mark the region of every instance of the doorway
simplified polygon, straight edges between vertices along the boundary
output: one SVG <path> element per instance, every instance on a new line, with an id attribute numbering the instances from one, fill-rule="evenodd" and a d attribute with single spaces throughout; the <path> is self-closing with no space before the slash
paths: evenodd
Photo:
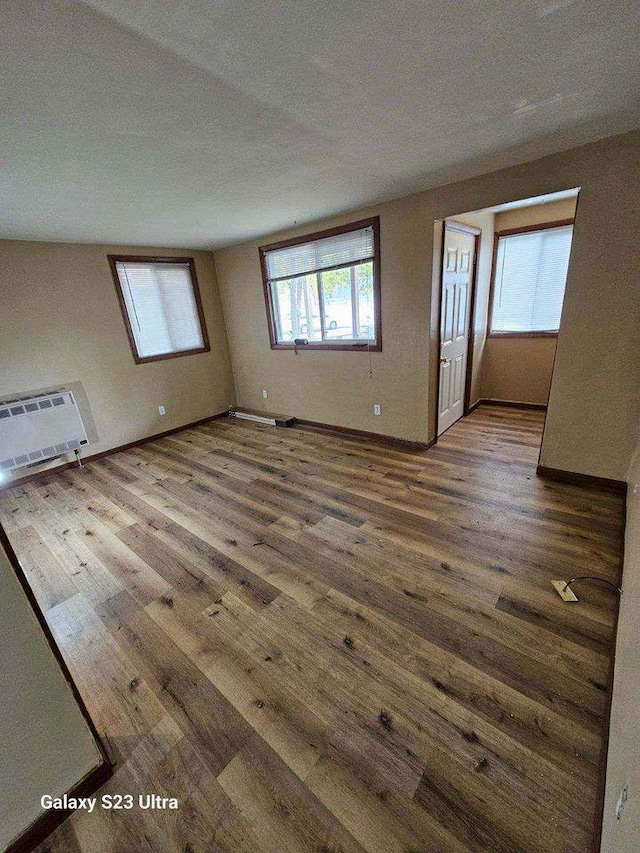
<path id="1" fill-rule="evenodd" d="M 428 440 L 432 443 L 465 415 L 481 405 L 536 409 L 546 413 L 561 319 L 579 192 L 577 188 L 526 198 L 452 216 L 434 223 L 434 256 L 430 347 Z"/>
<path id="2" fill-rule="evenodd" d="M 478 247 L 481 229 L 455 220 L 448 220 L 444 222 L 442 261 L 440 313 L 439 383 L 437 435 L 441 435 L 465 413 L 468 390 L 469 369 L 471 365 L 469 357 L 469 344 L 471 339 Z"/>

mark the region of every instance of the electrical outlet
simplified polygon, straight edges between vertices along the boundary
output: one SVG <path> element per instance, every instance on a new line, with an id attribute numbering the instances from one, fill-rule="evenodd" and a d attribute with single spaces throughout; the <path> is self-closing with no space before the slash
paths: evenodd
<path id="1" fill-rule="evenodd" d="M 374 404 L 373 409 L 373 413 L 376 417 L 381 415 L 381 408 L 380 404 Z"/>
<path id="2" fill-rule="evenodd" d="M 262 389 L 262 397 L 263 399 L 267 399 L 268 397 L 268 393 L 267 389 Z"/>
<path id="3" fill-rule="evenodd" d="M 163 405 L 158 406 L 159 415 L 165 415 L 166 413 L 166 407 Z"/>
<path id="4" fill-rule="evenodd" d="M 616 817 L 619 821 L 622 818 L 626 805 L 628 797 L 628 788 L 626 785 L 620 794 L 616 806 Z"/>

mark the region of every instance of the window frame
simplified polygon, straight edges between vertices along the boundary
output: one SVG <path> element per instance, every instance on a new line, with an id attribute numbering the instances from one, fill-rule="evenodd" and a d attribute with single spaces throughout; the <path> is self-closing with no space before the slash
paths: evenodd
<path id="1" fill-rule="evenodd" d="M 494 232 L 494 240 L 489 301 L 489 313 L 487 331 L 487 338 L 556 338 L 560 330 L 503 331 L 493 329 L 493 314 L 495 291 L 495 286 L 498 246 L 500 238 L 523 233 L 541 231 L 570 226 L 574 227 L 574 218 L 564 219 L 507 229 Z"/>
<path id="2" fill-rule="evenodd" d="M 373 302 L 375 317 L 375 342 L 366 341 L 345 343 L 338 340 L 334 344 L 327 340 L 311 341 L 303 347 L 297 347 L 297 351 L 302 350 L 349 351 L 382 352 L 381 284 L 380 279 L 380 224 L 379 215 L 345 225 L 306 234 L 300 237 L 281 241 L 259 247 L 259 253 L 270 345 L 271 350 L 296 350 L 295 342 L 278 342 L 271 288 L 267 273 L 266 256 L 268 252 L 335 236 L 369 227 L 373 228 L 374 253 L 372 258 L 373 268 L 372 280 L 373 284 Z M 336 268 L 347 268 L 354 265 L 346 264 Z M 319 299 L 322 300 L 322 292 L 320 287 Z M 310 273 L 323 272 L 317 270 Z"/>
<path id="3" fill-rule="evenodd" d="M 128 338 L 135 364 L 142 364 L 190 355 L 210 352 L 210 343 L 200 294 L 195 265 L 194 257 L 170 256 L 124 255 L 111 255 L 107 256 Z M 120 280 L 117 269 L 117 262 L 126 263 L 171 264 L 188 265 L 192 289 L 197 311 L 204 346 L 143 357 L 139 355 Z"/>

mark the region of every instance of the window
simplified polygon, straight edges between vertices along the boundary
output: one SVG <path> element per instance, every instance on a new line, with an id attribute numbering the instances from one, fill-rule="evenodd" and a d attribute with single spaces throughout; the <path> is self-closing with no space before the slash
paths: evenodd
<path id="1" fill-rule="evenodd" d="M 272 349 L 293 348 L 295 339 L 307 339 L 309 348 L 344 350 L 362 349 L 381 350 L 379 261 L 379 222 L 378 217 L 368 220 L 260 248 L 267 315 Z"/>
<path id="2" fill-rule="evenodd" d="M 135 361 L 139 363 L 209 351 L 209 343 L 203 315 L 193 258 L 163 258 L 128 256 L 108 256 Z"/>
<path id="3" fill-rule="evenodd" d="M 559 328 L 573 232 L 572 223 L 562 223 L 510 232 L 498 232 L 495 255 L 492 308 L 490 332 L 497 335 L 540 334 L 556 334 Z"/>

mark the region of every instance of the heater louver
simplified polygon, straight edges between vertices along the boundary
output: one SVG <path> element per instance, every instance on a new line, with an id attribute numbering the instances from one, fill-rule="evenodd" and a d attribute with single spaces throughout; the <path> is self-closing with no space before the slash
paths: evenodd
<path id="1" fill-rule="evenodd" d="M 45 461 L 88 444 L 85 428 L 73 392 L 64 390 L 38 395 L 28 395 L 0 401 L 0 470 L 12 470 L 23 466 Z"/>

